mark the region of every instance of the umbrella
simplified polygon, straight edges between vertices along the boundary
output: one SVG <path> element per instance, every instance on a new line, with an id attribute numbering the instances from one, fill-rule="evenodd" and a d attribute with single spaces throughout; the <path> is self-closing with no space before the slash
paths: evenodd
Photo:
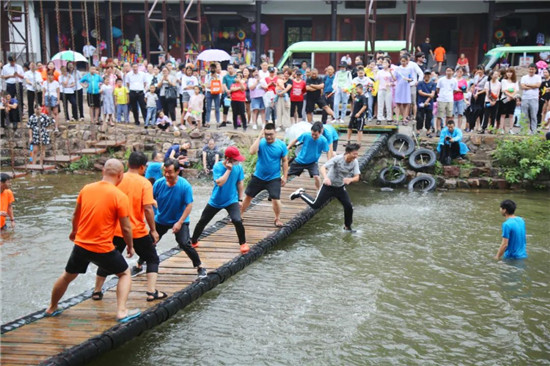
<path id="1" fill-rule="evenodd" d="M 544 69 L 548 67 L 548 65 L 545 61 L 541 60 L 539 60 L 536 64 L 537 68 L 540 69 Z"/>
<path id="2" fill-rule="evenodd" d="M 121 29 L 118 28 L 113 26 L 112 29 L 112 34 L 114 38 L 118 38 L 122 36 L 122 32 Z"/>
<path id="3" fill-rule="evenodd" d="M 210 49 L 202 52 L 197 56 L 197 60 L 208 62 L 219 61 L 219 62 L 224 61 L 230 61 L 231 57 L 226 51 L 217 49 Z"/>
<path id="4" fill-rule="evenodd" d="M 88 62 L 88 58 L 87 60 L 82 54 L 75 51 L 68 50 L 66 51 L 62 51 L 53 56 L 51 60 L 54 61 L 58 60 L 63 61 L 84 62 Z"/>
<path id="5" fill-rule="evenodd" d="M 295 124 L 288 128 L 285 133 L 285 139 L 287 139 L 289 143 L 290 142 L 298 137 L 305 132 L 307 132 L 311 131 L 311 128 L 312 124 L 308 122 L 303 121 Z"/>
<path id="6" fill-rule="evenodd" d="M 269 30 L 269 28 L 265 23 L 261 23 L 260 28 L 260 33 L 261 35 L 265 35 Z M 251 29 L 253 33 L 256 33 L 256 25 L 254 22 L 251 26 Z"/>

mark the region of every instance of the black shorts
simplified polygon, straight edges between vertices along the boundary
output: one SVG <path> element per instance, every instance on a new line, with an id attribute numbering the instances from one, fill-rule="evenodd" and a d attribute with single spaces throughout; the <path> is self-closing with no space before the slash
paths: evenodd
<path id="1" fill-rule="evenodd" d="M 348 129 L 355 129 L 358 131 L 362 131 L 365 123 L 365 118 L 363 117 L 356 118 L 354 115 L 353 118 L 352 116 L 348 125 Z"/>
<path id="2" fill-rule="evenodd" d="M 324 96 L 322 96 L 318 98 L 307 98 L 306 109 L 306 113 L 308 114 L 312 113 L 315 109 L 315 104 L 317 104 L 319 108 L 323 108 L 328 105 L 327 104 L 326 99 Z"/>
<path id="3" fill-rule="evenodd" d="M 156 248 L 150 235 L 149 234 L 140 238 L 134 238 L 133 243 L 135 252 L 139 257 L 140 263 L 147 262 L 146 273 L 158 273 L 158 270 L 160 261 L 157 253 Z M 126 247 L 126 243 L 122 237 L 115 236 L 113 240 L 116 250 L 122 253 Z M 103 277 L 113 274 L 100 267 L 97 271 L 97 275 Z"/>
<path id="4" fill-rule="evenodd" d="M 334 140 L 332 144 L 333 148 L 333 152 L 335 152 L 336 153 L 338 145 L 338 140 Z"/>
<path id="5" fill-rule="evenodd" d="M 98 108 L 101 107 L 100 98 L 100 94 L 87 94 L 87 102 L 89 107 L 94 107 Z"/>
<path id="6" fill-rule="evenodd" d="M 304 165 L 298 163 L 294 161 L 290 166 L 288 174 L 289 176 L 292 175 L 300 176 L 303 171 L 304 170 L 308 170 L 310 177 L 319 176 L 319 172 L 318 163 L 316 162 L 310 164 Z"/>
<path id="7" fill-rule="evenodd" d="M 115 249 L 113 251 L 106 253 L 98 253 L 89 251 L 77 245 L 74 245 L 73 250 L 65 268 L 65 271 L 72 274 L 85 273 L 90 262 L 110 273 L 118 274 L 128 270 L 128 264 L 120 252 Z"/>
<path id="8" fill-rule="evenodd" d="M 268 191 L 270 199 L 276 200 L 280 200 L 281 184 L 281 178 L 277 178 L 269 181 L 262 180 L 253 175 L 246 189 L 245 194 L 250 197 L 254 197 L 264 189 Z"/>
<path id="9" fill-rule="evenodd" d="M 516 102 L 517 101 L 513 100 L 506 103 L 502 102 L 504 101 L 499 101 L 498 116 L 499 120 L 501 115 L 502 116 L 509 117 L 509 116 L 513 117 L 516 105 Z"/>

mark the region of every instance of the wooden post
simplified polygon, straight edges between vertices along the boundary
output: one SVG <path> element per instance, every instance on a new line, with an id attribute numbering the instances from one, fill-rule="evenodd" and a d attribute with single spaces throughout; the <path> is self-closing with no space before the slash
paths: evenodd
<path id="1" fill-rule="evenodd" d="M 256 27 L 255 42 L 256 52 L 255 63 L 257 68 L 261 67 L 260 66 L 261 60 L 262 47 L 261 42 L 262 39 L 261 34 L 261 5 L 262 5 L 261 1 L 256 1 L 256 21 L 255 23 Z"/>
<path id="2" fill-rule="evenodd" d="M 150 57 L 150 31 L 149 12 L 149 7 L 148 0 L 144 0 L 144 7 L 145 27 L 145 41 L 146 59 L 151 62 Z"/>
<path id="3" fill-rule="evenodd" d="M 29 11 L 28 2 L 29 1 L 25 0 L 24 3 L 25 24 L 25 38 L 26 46 L 25 44 L 26 61 L 28 62 L 30 61 L 29 56 L 29 46 L 30 48 L 29 41 L 29 29 L 30 25 L 29 20 L 30 22 Z"/>
<path id="4" fill-rule="evenodd" d="M 164 21 L 163 22 L 163 49 L 164 47 L 165 60 L 168 61 L 169 59 L 168 41 L 167 22 L 167 17 L 166 0 L 163 0 L 162 7 L 162 17 Z"/>
<path id="5" fill-rule="evenodd" d="M 336 41 L 337 39 L 337 12 L 338 2 L 336 1 L 331 1 L 331 41 Z M 336 68 L 337 68 L 336 61 L 336 54 L 334 53 L 330 53 L 330 63 Z"/>
<path id="6" fill-rule="evenodd" d="M 202 45 L 202 24 L 201 15 L 202 17 L 201 10 L 201 0 L 197 0 L 197 19 L 198 23 L 197 27 L 198 33 L 197 37 L 198 37 L 197 41 L 197 45 L 198 49 L 197 48 L 197 53 L 200 53 Z"/>
<path id="7" fill-rule="evenodd" d="M 185 63 L 186 55 L 186 37 L 185 22 L 184 18 L 185 6 L 185 2 L 184 0 L 180 0 L 180 39 L 181 43 L 180 50 L 180 56 L 183 63 Z"/>

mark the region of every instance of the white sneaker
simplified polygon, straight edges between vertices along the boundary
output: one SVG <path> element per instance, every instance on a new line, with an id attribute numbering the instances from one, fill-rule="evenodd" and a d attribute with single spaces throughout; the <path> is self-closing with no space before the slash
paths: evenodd
<path id="1" fill-rule="evenodd" d="M 252 126 L 253 130 L 257 130 L 257 125 L 253 124 L 255 125 Z"/>
<path id="2" fill-rule="evenodd" d="M 174 130 L 174 131 L 178 131 L 179 130 L 177 126 L 173 126 Z"/>
<path id="3" fill-rule="evenodd" d="M 276 129 L 276 132 L 280 132 L 281 130 L 280 126 L 279 128 L 278 126 Z"/>
<path id="4" fill-rule="evenodd" d="M 298 188 L 297 190 L 290 194 L 289 199 L 292 200 L 293 200 L 300 197 L 303 192 L 304 194 L 305 190 L 302 188 Z"/>

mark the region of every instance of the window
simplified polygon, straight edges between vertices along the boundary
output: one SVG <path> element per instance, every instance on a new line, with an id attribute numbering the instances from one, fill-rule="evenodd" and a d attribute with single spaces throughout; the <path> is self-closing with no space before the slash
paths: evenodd
<path id="1" fill-rule="evenodd" d="M 285 23 L 285 48 L 287 48 L 294 43 L 302 41 L 312 41 L 312 20 L 286 20 Z"/>

